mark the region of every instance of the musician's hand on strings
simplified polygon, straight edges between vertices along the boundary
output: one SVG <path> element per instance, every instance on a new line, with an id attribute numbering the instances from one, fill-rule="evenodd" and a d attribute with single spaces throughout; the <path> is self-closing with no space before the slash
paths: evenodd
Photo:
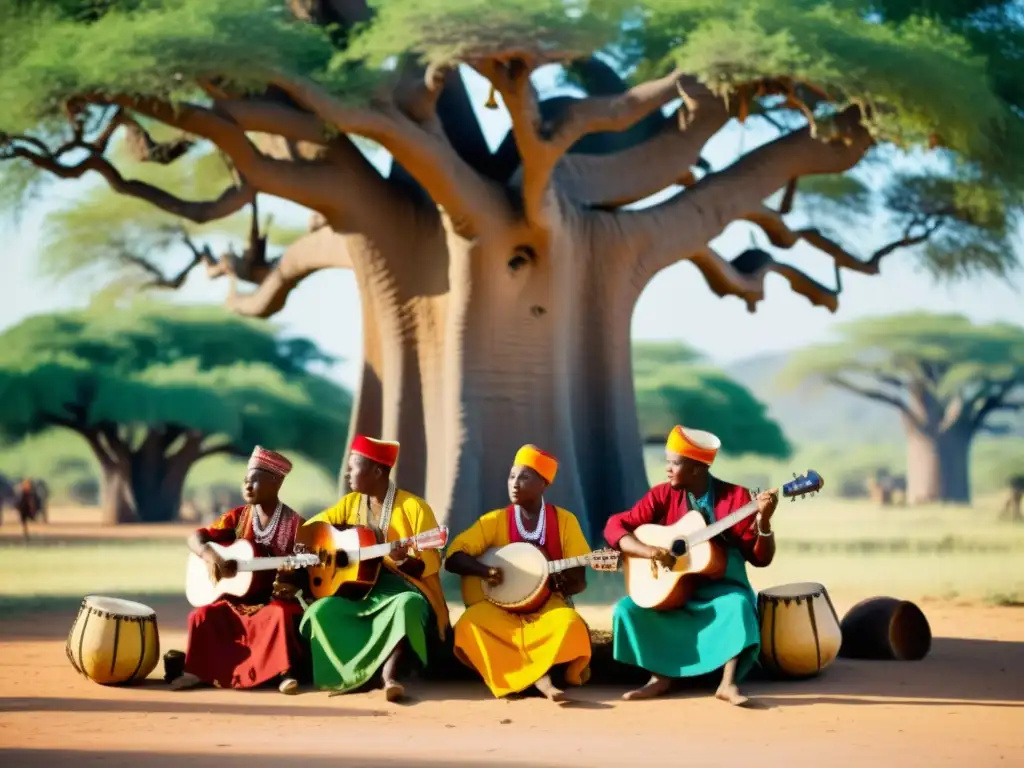
<path id="1" fill-rule="evenodd" d="M 750 528 L 755 529 L 759 528 L 762 532 L 766 533 L 771 530 L 769 523 L 778 503 L 778 498 L 777 494 L 771 491 L 762 491 L 755 497 L 758 507 L 758 513 L 751 519 Z"/>
<path id="2" fill-rule="evenodd" d="M 392 550 L 391 557 L 394 561 L 399 562 L 413 555 L 413 549 L 411 544 L 407 543 L 399 546 Z"/>
<path id="3" fill-rule="evenodd" d="M 658 547 L 651 547 L 649 557 L 652 561 L 668 569 L 672 568 L 676 562 L 676 558 L 669 550 Z"/>

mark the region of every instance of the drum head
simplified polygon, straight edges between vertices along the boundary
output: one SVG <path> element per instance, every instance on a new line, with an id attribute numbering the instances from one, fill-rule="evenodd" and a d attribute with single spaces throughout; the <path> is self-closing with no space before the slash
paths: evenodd
<path id="1" fill-rule="evenodd" d="M 515 542 L 485 554 L 480 561 L 488 566 L 502 568 L 503 580 L 500 585 L 490 585 L 485 582 L 483 587 L 485 594 L 500 603 L 512 604 L 526 598 L 533 594 L 547 576 L 547 558 L 538 548 L 531 544 L 523 542 Z"/>
<path id="2" fill-rule="evenodd" d="M 776 586 L 762 590 L 760 593 L 767 597 L 784 598 L 793 598 L 808 597 L 815 594 L 819 594 L 825 591 L 824 587 L 821 583 L 807 582 L 801 582 Z"/>
<path id="3" fill-rule="evenodd" d="M 116 615 L 134 617 L 146 617 L 156 615 L 152 608 L 140 603 L 118 598 L 90 595 L 85 598 L 86 605 L 99 611 Z"/>

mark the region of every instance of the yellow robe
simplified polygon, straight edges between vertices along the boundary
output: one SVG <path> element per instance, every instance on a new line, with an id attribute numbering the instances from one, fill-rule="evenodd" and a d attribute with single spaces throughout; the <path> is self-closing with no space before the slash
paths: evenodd
<path id="1" fill-rule="evenodd" d="M 588 680 L 591 649 L 588 627 L 577 612 L 559 595 L 553 594 L 537 613 L 525 615 L 505 611 L 484 598 L 479 578 L 464 576 L 462 590 L 467 609 L 455 624 L 454 651 L 458 659 L 478 672 L 494 696 L 501 697 L 526 690 L 558 664 L 567 664 L 566 683 L 580 685 Z M 485 515 L 452 542 L 448 550 L 448 558 L 457 551 L 479 558 L 488 548 L 508 545 L 508 512 L 500 508 Z M 582 556 L 591 552 L 576 516 L 557 507 L 558 530 L 564 559 Z"/>
<path id="2" fill-rule="evenodd" d="M 384 566 L 417 588 L 428 601 L 437 619 L 437 629 L 441 640 L 445 639 L 450 622 L 448 607 L 443 594 L 439 576 L 442 560 L 439 550 L 417 551 L 415 556 L 425 564 L 420 578 L 414 578 L 399 570 L 390 557 L 384 557 Z M 386 540 L 393 541 L 410 537 L 437 527 L 436 519 L 432 510 L 425 500 L 403 490 L 397 490 Z M 353 492 L 343 497 L 337 504 L 310 518 L 306 524 L 317 522 L 326 522 L 336 525 L 366 525 L 367 521 L 360 518 L 361 494 Z"/>

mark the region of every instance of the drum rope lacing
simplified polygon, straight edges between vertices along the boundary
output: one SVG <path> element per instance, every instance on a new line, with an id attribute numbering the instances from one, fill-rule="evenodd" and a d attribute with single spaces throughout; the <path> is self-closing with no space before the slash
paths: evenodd
<path id="1" fill-rule="evenodd" d="M 515 505 L 515 522 L 519 536 L 524 541 L 539 544 L 542 548 L 546 543 L 546 507 L 543 497 L 541 497 L 539 518 L 535 529 L 531 532 L 527 531 L 523 521 L 523 511 L 519 504 Z"/>
<path id="2" fill-rule="evenodd" d="M 256 541 L 265 546 L 269 546 L 275 534 L 282 515 L 283 504 L 278 502 L 276 509 L 265 527 L 261 524 L 259 512 L 252 515 L 252 520 L 253 534 Z"/>

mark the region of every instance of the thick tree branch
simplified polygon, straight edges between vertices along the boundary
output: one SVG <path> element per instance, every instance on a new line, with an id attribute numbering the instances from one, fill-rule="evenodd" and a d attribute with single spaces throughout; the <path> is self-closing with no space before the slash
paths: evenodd
<path id="1" fill-rule="evenodd" d="M 484 76 L 501 95 L 512 122 L 512 134 L 521 162 L 523 208 L 527 221 L 544 230 L 549 230 L 552 224 L 547 210 L 549 182 L 561 153 L 549 140 L 540 108 L 540 99 L 529 77 L 537 62 L 528 58 L 509 55 L 502 58 L 495 57 L 472 62 L 474 68 Z"/>
<path id="2" fill-rule="evenodd" d="M 302 238 L 290 246 L 264 278 L 254 292 L 247 294 L 238 294 L 236 281 L 232 279 L 231 291 L 226 305 L 239 314 L 263 318 L 271 316 L 283 308 L 290 292 L 305 278 L 317 271 L 330 268 L 351 268 L 345 238 L 329 228 L 324 227 Z"/>
<path id="3" fill-rule="evenodd" d="M 561 118 L 551 130 L 550 144 L 559 155 L 565 154 L 578 140 L 590 133 L 624 131 L 651 113 L 682 96 L 683 104 L 680 114 L 680 129 L 688 124 L 687 110 L 697 107 L 697 94 L 708 94 L 707 89 L 695 78 L 676 70 L 664 77 L 637 85 L 622 94 L 584 98 L 574 102 L 564 111 Z"/>
<path id="4" fill-rule="evenodd" d="M 292 98 L 342 132 L 360 135 L 378 142 L 424 187 L 451 218 L 459 230 L 474 235 L 489 223 L 504 217 L 507 206 L 499 188 L 484 178 L 459 157 L 440 131 L 426 131 L 409 119 L 390 102 L 379 102 L 374 107 L 362 108 L 345 105 L 311 82 L 279 76 L 274 79 L 274 84 L 286 91 Z"/>
<path id="5" fill-rule="evenodd" d="M 555 170 L 554 181 L 569 197 L 582 204 L 597 207 L 615 207 L 636 202 L 675 184 L 689 185 L 694 183 L 692 168 L 699 164 L 701 151 L 708 141 L 728 122 L 729 116 L 724 104 L 705 87 L 695 84 L 688 88 L 686 101 L 677 116 L 665 119 L 662 128 L 653 138 L 622 151 L 605 155 L 568 154 L 562 157 Z"/>
<path id="6" fill-rule="evenodd" d="M 612 217 L 612 224 L 606 227 L 614 232 L 619 248 L 637 260 L 636 273 L 644 281 L 671 264 L 697 256 L 708 259 L 707 243 L 721 233 L 729 223 L 763 209 L 765 199 L 797 176 L 842 173 L 857 163 L 871 144 L 870 136 L 860 123 L 859 112 L 847 109 L 835 122 L 842 130 L 840 138 L 824 141 L 814 138 L 807 128 L 777 139 L 749 153 L 721 171 L 709 174 L 692 187 L 661 204 L 643 210 L 593 214 Z M 765 252 L 752 249 L 737 268 L 749 277 L 762 270 L 781 272 L 802 288 L 814 302 L 835 309 L 837 291 L 824 288 L 793 268 L 775 264 Z M 751 294 L 750 287 L 736 286 L 737 295 Z"/>
<path id="7" fill-rule="evenodd" d="M 748 249 L 730 262 L 726 260 L 708 245 L 689 256 L 688 260 L 695 264 L 702 274 L 711 290 L 719 297 L 736 296 L 745 301 L 749 312 L 754 312 L 758 303 L 764 299 L 764 280 L 771 273 L 777 274 L 787 280 L 793 291 L 807 298 L 813 305 L 826 307 L 833 312 L 838 308 L 838 292 L 823 285 L 793 266 L 774 261 L 769 254 L 759 249 Z"/>

